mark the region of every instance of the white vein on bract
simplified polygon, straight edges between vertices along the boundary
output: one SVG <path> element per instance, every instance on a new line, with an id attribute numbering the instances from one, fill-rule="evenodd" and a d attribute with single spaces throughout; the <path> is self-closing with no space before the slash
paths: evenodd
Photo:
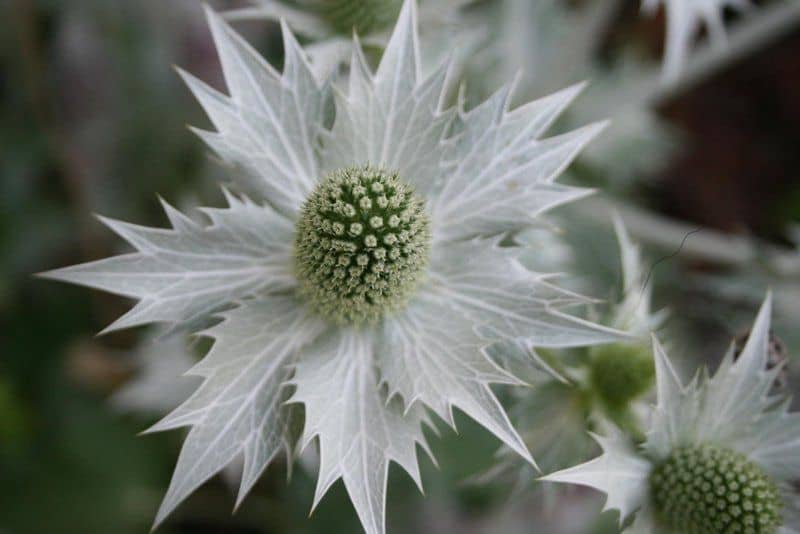
<path id="1" fill-rule="evenodd" d="M 734 360 L 733 347 L 729 350 L 713 377 L 700 376 L 684 387 L 657 341 L 654 346 L 656 360 L 658 403 L 654 412 L 653 429 L 647 440 L 647 448 L 655 457 L 665 457 L 674 447 L 689 443 L 720 443 L 753 459 L 771 475 L 777 477 L 783 476 L 787 470 L 797 472 L 800 468 L 800 414 L 788 413 L 788 404 L 769 394 L 780 367 L 767 371 L 767 349 L 770 327 L 771 295 L 768 295 L 761 307 L 746 344 L 738 358 Z"/>
<path id="2" fill-rule="evenodd" d="M 696 419 L 690 428 L 692 433 L 687 439 L 724 443 L 755 461 L 770 475 L 779 479 L 790 473 L 800 472 L 800 413 L 789 413 L 789 402 L 771 395 L 770 391 L 781 368 L 767 369 L 772 298 L 770 293 L 762 305 L 746 344 L 738 358 L 734 360 L 732 348 L 727 354 L 716 373 L 697 387 L 690 386 L 686 397 L 690 403 L 693 396 L 700 397 L 700 409 L 696 410 Z M 674 410 L 684 409 L 685 402 Z"/>
<path id="3" fill-rule="evenodd" d="M 248 200 L 227 195 L 228 209 L 205 209 L 212 224 L 204 226 L 189 219 L 164 202 L 164 208 L 174 229 L 151 228 L 105 218 L 101 221 L 136 248 L 136 252 L 43 273 L 45 277 L 92 287 L 139 300 L 134 308 L 106 328 L 104 332 L 155 322 L 169 322 L 177 325 L 191 323 L 218 310 L 221 305 L 263 290 L 292 288 L 295 284 L 290 268 L 292 227 L 290 222 L 270 208 L 257 205 Z M 257 231 L 261 228 L 270 228 L 269 232 Z"/>
<path id="4" fill-rule="evenodd" d="M 383 341 L 378 350 L 382 374 L 390 389 L 390 394 L 400 394 L 409 411 L 419 402 L 423 403 L 455 429 L 452 408 L 457 407 L 486 428 L 530 463 L 534 463 L 527 448 L 510 422 L 503 408 L 490 388 L 490 384 L 523 385 L 520 381 L 503 370 L 489 358 L 484 349 L 488 342 L 477 334 L 471 324 L 454 314 L 445 298 L 426 292 L 425 296 L 412 303 L 392 321 L 385 323 Z"/>
<path id="5" fill-rule="evenodd" d="M 321 338 L 297 365 L 293 382 L 297 389 L 290 402 L 302 403 L 305 409 L 306 425 L 302 443 L 307 444 L 316 437 L 320 443 L 320 467 L 313 507 L 317 504 L 334 482 L 342 478 L 364 528 L 368 533 L 383 533 L 385 529 L 385 504 L 389 461 L 397 462 L 421 488 L 416 452 L 416 444 L 427 447 L 421 426 L 425 420 L 422 411 L 417 407 L 404 413 L 397 403 L 388 402 L 380 393 L 372 359 L 373 346 L 370 337 L 357 330 L 333 330 Z"/>
<path id="6" fill-rule="evenodd" d="M 571 346 L 581 346 L 618 341 L 627 337 L 617 330 L 601 326 L 564 313 L 561 309 L 589 302 L 586 298 L 553 285 L 549 281 L 552 276 L 532 272 L 522 266 L 518 259 L 523 250 L 518 247 L 503 247 L 499 245 L 501 238 L 478 238 L 440 246 L 432 251 L 430 282 L 433 288 L 446 295 L 451 306 L 471 321 L 483 339 L 488 341 L 523 340 L 532 346 L 556 348 Z"/>
<path id="7" fill-rule="evenodd" d="M 514 83 L 498 91 L 486 101 L 468 112 L 460 111 L 454 127 L 455 134 L 448 142 L 448 177 L 442 192 L 438 195 L 434 209 L 434 224 L 442 231 L 435 239 L 456 239 L 505 231 L 514 231 L 531 225 L 537 216 L 557 206 L 587 196 L 591 190 L 556 184 L 555 179 L 586 144 L 604 128 L 605 124 L 599 123 L 546 139 L 539 138 L 584 87 L 580 84 L 509 111 Z"/>
<path id="8" fill-rule="evenodd" d="M 454 110 L 440 111 L 452 61 L 448 60 L 424 80 L 420 73 L 419 42 L 416 32 L 416 9 L 402 13 L 376 73 L 372 74 L 366 63 L 360 44 L 356 41 L 351 62 L 351 71 L 346 95 L 340 90 L 335 90 L 337 117 L 322 154 L 322 168 L 329 171 L 360 161 L 395 170 L 421 194 L 428 194 L 442 179 L 441 152 L 444 137 L 454 114 Z"/>
<path id="9" fill-rule="evenodd" d="M 324 119 L 330 97 L 329 86 L 318 82 L 310 68 L 304 53 L 290 31 L 284 25 L 283 32 L 285 56 L 283 74 L 279 73 L 255 50 L 238 35 L 214 12 L 207 8 L 208 19 L 219 55 L 230 97 L 217 92 L 190 75 L 184 74 L 184 78 L 208 114 L 218 132 L 197 132 L 222 159 L 236 166 L 241 172 L 236 175 L 245 191 L 254 191 L 266 198 L 281 212 L 290 215 L 295 214 L 319 178 L 316 155 L 318 141 L 323 129 Z"/>
<path id="10" fill-rule="evenodd" d="M 626 437 L 616 431 L 611 437 L 592 436 L 603 449 L 602 455 L 586 463 L 545 476 L 540 480 L 556 482 L 577 484 L 591 487 L 608 494 L 603 510 L 615 509 L 620 510 L 620 522 L 642 505 L 648 492 L 648 478 L 652 468 L 651 463 L 640 456 Z"/>
<path id="11" fill-rule="evenodd" d="M 187 496 L 200 485 L 227 465 L 240 453 L 244 455 L 244 467 L 237 499 L 237 506 L 247 494 L 268 464 L 282 447 L 291 453 L 288 413 L 283 405 L 287 397 L 283 383 L 289 378 L 290 364 L 300 348 L 314 339 L 323 329 L 323 322 L 309 313 L 294 297 L 276 296 L 242 303 L 239 307 L 224 314 L 224 321 L 203 334 L 215 339 L 211 352 L 189 372 L 205 379 L 201 387 L 189 399 L 148 431 L 153 432 L 188 426 L 192 427 L 185 441 L 168 490 L 156 518 L 156 526 Z"/>

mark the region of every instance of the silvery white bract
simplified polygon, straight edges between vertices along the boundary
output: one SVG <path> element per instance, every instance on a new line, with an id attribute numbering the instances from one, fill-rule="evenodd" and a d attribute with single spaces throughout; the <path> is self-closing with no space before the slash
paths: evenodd
<path id="1" fill-rule="evenodd" d="M 705 28 L 714 46 L 723 46 L 726 42 L 726 34 L 724 26 L 723 13 L 726 8 L 730 8 L 740 11 L 744 11 L 752 7 L 750 0 L 642 0 L 642 10 L 647 13 L 653 13 L 662 3 L 666 9 L 667 25 L 667 41 L 665 47 L 663 74 L 666 80 L 672 80 L 678 77 L 685 63 L 694 42 L 697 38 L 701 28 Z"/>
<path id="2" fill-rule="evenodd" d="M 260 19 L 283 21 L 294 31 L 312 41 L 305 49 L 310 58 L 313 69 L 319 74 L 325 74 L 339 63 L 347 59 L 352 48 L 350 36 L 355 31 L 365 45 L 383 48 L 389 40 L 394 19 L 403 0 L 337 0 L 326 4 L 324 0 L 248 0 L 253 6 L 231 10 L 224 14 L 230 21 Z M 422 22 L 421 31 L 422 41 L 432 47 L 421 60 L 424 66 L 437 66 L 430 62 L 441 59 L 438 51 L 451 50 L 456 43 L 454 36 L 475 38 L 473 32 L 463 26 L 459 11 L 474 0 L 426 0 L 419 5 L 419 18 Z M 336 24 L 335 13 L 337 9 L 343 11 L 357 23 L 359 9 L 380 20 L 360 29 L 358 25 Z M 376 16 L 369 11 L 386 11 Z M 465 44 L 462 39 L 459 43 L 463 48 Z"/>
<path id="3" fill-rule="evenodd" d="M 493 347 L 492 353 L 498 361 L 536 387 L 529 390 L 519 390 L 516 403 L 511 411 L 511 418 L 528 447 L 533 451 L 541 468 L 550 471 L 562 468 L 583 460 L 595 450 L 595 445 L 586 431 L 603 422 L 610 418 L 595 387 L 592 383 L 592 353 L 572 357 L 541 359 L 533 362 L 524 347 Z M 616 238 L 619 245 L 622 287 L 619 299 L 600 322 L 628 333 L 632 337 L 628 344 L 634 347 L 648 342 L 652 331 L 660 327 L 666 317 L 664 312 L 651 312 L 651 292 L 646 284 L 646 271 L 640 248 L 630 237 L 620 218 L 615 216 L 614 223 Z M 536 470 L 521 463 L 506 446 L 498 452 L 499 459 L 497 465 L 475 479 L 476 482 L 511 481 L 513 498 L 530 489 L 537 476 Z M 647 390 L 631 399 L 627 407 L 631 416 L 638 421 L 646 406 Z M 525 235 L 540 232 L 535 229 L 520 236 L 521 242 L 526 242 Z M 549 485 L 542 488 L 549 491 Z"/>
<path id="4" fill-rule="evenodd" d="M 651 333 L 659 329 L 668 316 L 667 310 L 652 311 L 652 280 L 648 280 L 648 268 L 643 257 L 641 247 L 631 237 L 621 218 L 616 213 L 612 216 L 614 235 L 618 254 L 619 271 L 614 271 L 614 281 L 601 277 L 594 279 L 584 276 L 572 281 L 574 291 L 605 296 L 606 300 L 596 302 L 609 303 L 608 308 L 601 311 L 590 305 L 589 319 L 628 334 L 626 342 L 636 344 L 649 343 Z M 575 273 L 581 268 L 574 254 L 576 243 L 567 243 L 552 231 L 534 227 L 518 234 L 515 239 L 526 248 L 521 257 L 522 263 L 531 270 Z M 513 346 L 502 349 L 496 348 L 492 351 L 505 365 L 515 369 L 517 373 L 522 372 L 521 364 L 528 368 L 525 380 L 532 383 L 546 382 L 555 378 L 561 379 L 570 374 L 561 368 L 561 364 L 569 366 L 569 362 L 559 362 L 556 370 L 539 357 L 532 363 L 524 347 Z M 571 236 L 587 228 L 579 228 L 574 221 L 564 221 L 562 212 L 556 219 L 558 224 L 565 222 L 570 225 L 566 231 Z M 597 231 L 594 227 L 590 233 L 592 239 L 597 239 Z M 608 295 L 609 285 L 616 289 L 614 295 Z M 604 246 L 603 250 L 612 249 Z M 582 377 L 572 376 L 578 380 Z"/>
<path id="5" fill-rule="evenodd" d="M 642 341 L 648 337 L 662 325 L 668 315 L 666 310 L 652 312 L 652 286 L 649 282 L 647 268 L 642 257 L 641 247 L 631 239 L 628 231 L 619 215 L 615 214 L 613 219 L 615 232 L 620 248 L 620 252 L 622 279 L 622 298 L 615 308 L 609 325 L 626 332 Z"/>
<path id="6" fill-rule="evenodd" d="M 656 67 L 630 54 L 623 54 L 612 62 L 598 62 L 599 50 L 613 12 L 614 2 L 589 2 L 578 5 L 560 0 L 504 0 L 487 4 L 481 24 L 487 26 L 488 38 L 468 64 L 470 77 L 468 88 L 483 94 L 495 78 L 505 79 L 521 71 L 520 91 L 528 98 L 538 98 L 562 87 L 584 80 L 592 81 L 587 94 L 571 107 L 566 118 L 567 125 L 583 124 L 610 116 L 613 121 L 608 131 L 581 155 L 582 160 L 600 170 L 615 184 L 622 184 L 640 176 L 642 170 L 651 172 L 666 160 L 674 143 L 667 128 L 650 109 L 650 98 L 657 88 L 658 73 Z"/>
<path id="7" fill-rule="evenodd" d="M 771 298 L 769 294 L 762 306 L 745 346 L 736 358 L 732 346 L 713 378 L 702 373 L 686 386 L 682 383 L 659 343 L 654 340 L 658 402 L 653 410 L 646 440 L 641 449 L 635 447 L 621 433 L 613 432 L 607 437 L 594 436 L 603 449 L 603 454 L 592 461 L 549 475 L 544 480 L 589 486 L 608 494 L 605 509 L 618 509 L 622 520 L 638 510 L 631 532 L 668 533 L 675 531 L 658 519 L 672 512 L 661 510 L 655 504 L 653 474 L 677 451 L 695 447 L 718 447 L 747 461 L 752 469 L 758 469 L 769 479 L 773 480 L 782 500 L 782 524 L 777 531 L 785 533 L 796 532 L 800 526 L 796 512 L 800 503 L 788 483 L 800 476 L 800 413 L 788 413 L 788 403 L 770 393 L 780 368 L 768 369 L 768 349 L 770 326 Z M 723 487 L 713 485 L 710 491 L 728 491 Z"/>
<path id="8" fill-rule="evenodd" d="M 165 205 L 172 229 L 155 229 L 104 219 L 105 223 L 136 247 L 133 253 L 51 272 L 48 276 L 137 298 L 137 305 L 107 330 L 163 321 L 177 329 L 206 324 L 215 313 L 223 321 L 201 332 L 215 341 L 211 351 L 190 372 L 205 379 L 200 389 L 151 430 L 191 427 L 155 524 L 159 523 L 198 486 L 240 456 L 244 461 L 237 503 L 241 502 L 278 451 L 297 452 L 297 445 L 319 444 L 320 468 L 314 504 L 341 477 L 367 533 L 383 533 L 388 462 L 397 462 L 419 483 L 416 446 L 426 447 L 422 425 L 428 421 L 428 409 L 452 425 L 454 407 L 468 414 L 531 463 L 532 459 L 489 385 L 521 383 L 490 360 L 483 348 L 499 341 L 551 347 L 580 346 L 618 340 L 622 333 L 564 314 L 563 308 L 586 302 L 584 298 L 553 286 L 552 277 L 527 270 L 520 264 L 521 247 L 507 245 L 509 234 L 535 224 L 538 214 L 585 195 L 587 191 L 554 183 L 556 177 L 603 125 L 595 125 L 543 140 L 542 134 L 579 91 L 576 87 L 511 110 L 512 87 L 505 87 L 473 110 L 441 109 L 449 63 L 421 78 L 415 2 L 407 1 L 376 73 L 371 73 L 356 41 L 347 88 L 319 82 L 290 30 L 284 25 L 284 73 L 278 73 L 215 13 L 207 12 L 230 94 L 226 96 L 186 73 L 184 77 L 218 131 L 196 131 L 231 168 L 235 194 L 226 192 L 228 208 L 203 210 L 210 222 L 203 226 Z M 424 275 L 406 304 L 375 321 L 355 326 L 329 320 L 302 290 L 295 239 L 313 234 L 296 231 L 296 223 L 308 223 L 310 194 L 360 173 L 396 184 L 386 171 L 369 170 L 367 163 L 395 171 L 423 200 L 430 231 Z"/>

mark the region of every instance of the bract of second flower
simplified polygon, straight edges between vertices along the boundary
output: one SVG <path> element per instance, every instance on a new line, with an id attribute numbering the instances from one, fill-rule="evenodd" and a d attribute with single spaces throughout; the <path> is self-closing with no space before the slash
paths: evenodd
<path id="1" fill-rule="evenodd" d="M 629 532 L 662 534 L 684 533 L 751 532 L 755 534 L 795 533 L 800 527 L 800 500 L 791 484 L 800 474 L 800 413 L 788 412 L 788 401 L 772 393 L 780 367 L 769 369 L 769 356 L 771 298 L 767 295 L 745 345 L 737 357 L 733 344 L 714 375 L 700 374 L 687 385 L 681 381 L 662 347 L 654 340 L 658 402 L 653 410 L 646 440 L 641 448 L 636 448 L 623 434 L 613 431 L 605 437 L 595 436 L 604 453 L 589 462 L 548 475 L 545 480 L 589 486 L 607 493 L 606 509 L 618 509 L 622 521 L 637 512 Z"/>

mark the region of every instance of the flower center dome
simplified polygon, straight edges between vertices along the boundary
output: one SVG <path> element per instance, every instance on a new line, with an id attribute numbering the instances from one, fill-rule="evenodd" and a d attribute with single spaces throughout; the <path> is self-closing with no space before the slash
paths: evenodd
<path id="1" fill-rule="evenodd" d="M 296 269 L 302 292 L 322 315 L 340 324 L 356 324 L 376 321 L 385 313 L 402 307 L 416 288 L 427 260 L 430 241 L 429 219 L 424 210 L 424 201 L 394 173 L 368 166 L 336 170 L 325 177 L 316 187 L 303 206 L 297 228 L 295 247 Z"/>
<path id="2" fill-rule="evenodd" d="M 758 466 L 739 453 L 707 445 L 678 448 L 654 470 L 650 477 L 651 493 L 659 519 L 678 532 L 689 534 L 716 534 L 726 532 L 735 532 L 759 534 L 775 534 L 781 523 L 781 498 L 776 485 Z"/>

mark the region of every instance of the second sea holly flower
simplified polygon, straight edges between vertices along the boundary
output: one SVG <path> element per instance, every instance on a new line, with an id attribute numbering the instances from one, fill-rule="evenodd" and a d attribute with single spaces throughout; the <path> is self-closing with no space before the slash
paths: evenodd
<path id="1" fill-rule="evenodd" d="M 789 413 L 787 400 L 772 393 L 780 367 L 769 369 L 771 296 L 763 304 L 745 345 L 738 355 L 733 344 L 714 376 L 702 372 L 686 386 L 680 379 L 660 345 L 655 341 L 657 400 L 644 444 L 638 448 L 616 431 L 597 439 L 604 453 L 592 461 L 551 474 L 545 480 L 589 486 L 607 493 L 606 509 L 619 509 L 621 521 L 636 513 L 635 520 L 627 532 L 657 534 L 736 532 L 758 534 L 795 534 L 800 527 L 800 500 L 791 484 L 800 474 L 800 413 Z"/>

